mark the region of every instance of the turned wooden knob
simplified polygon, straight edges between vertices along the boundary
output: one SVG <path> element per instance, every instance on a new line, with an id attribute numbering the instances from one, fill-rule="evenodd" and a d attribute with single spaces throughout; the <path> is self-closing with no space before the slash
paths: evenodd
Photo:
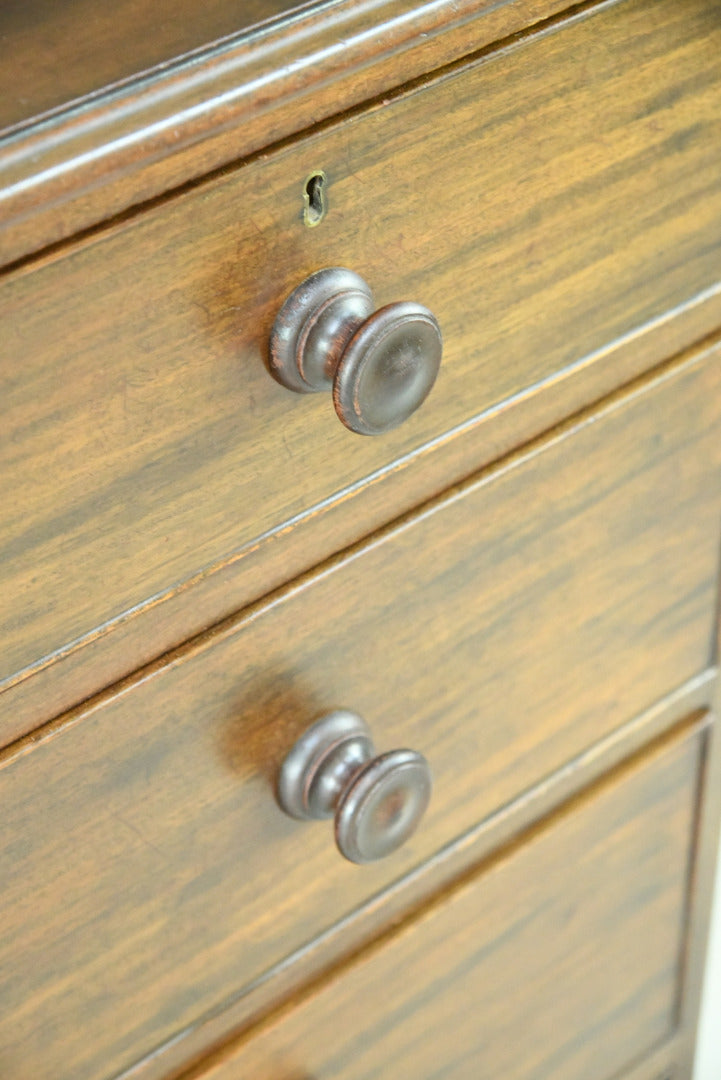
<path id="1" fill-rule="evenodd" d="M 369 729 L 361 717 L 347 710 L 335 710 L 312 725 L 290 750 L 282 765 L 278 780 L 278 799 L 283 810 L 292 817 L 307 820 L 334 818 L 336 843 L 342 855 L 354 863 L 371 862 L 390 854 L 403 844 L 415 830 L 428 805 L 432 783 L 429 765 L 423 755 L 415 751 L 403 749 L 376 755 Z"/>
<path id="2" fill-rule="evenodd" d="M 331 389 L 336 413 L 347 428 L 360 434 L 375 435 L 392 429 L 417 410 L 430 392 L 438 372 L 443 348 L 440 328 L 433 314 L 418 303 L 396 302 L 375 311 L 370 288 L 360 276 L 345 268 L 327 268 L 311 275 L 289 295 L 280 309 L 270 336 L 269 367 L 272 376 L 287 388 L 300 394 Z"/>

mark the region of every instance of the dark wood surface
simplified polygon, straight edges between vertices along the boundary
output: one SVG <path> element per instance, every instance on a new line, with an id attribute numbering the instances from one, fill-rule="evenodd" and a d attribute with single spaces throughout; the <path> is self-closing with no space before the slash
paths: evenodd
<path id="1" fill-rule="evenodd" d="M 188 1070 L 191 1061 L 205 1068 L 210 1058 L 219 1060 L 233 1051 L 233 1042 L 279 1004 L 304 991 L 324 973 L 366 947 L 459 878 L 478 866 L 483 859 L 518 837 L 526 828 L 555 810 L 605 774 L 609 774 L 641 748 L 646 748 L 684 721 L 692 725 L 705 717 L 705 746 L 709 746 L 712 729 L 709 709 L 718 677 L 714 667 L 691 680 L 571 760 L 558 771 L 485 818 L 425 862 L 364 903 L 349 920 L 341 921 L 293 955 L 291 962 L 269 969 L 265 976 L 218 1008 L 200 1016 L 159 1050 L 136 1063 L 127 1075 L 134 1080 L 169 1080 Z M 692 992 L 684 995 L 690 1006 L 676 1032 L 626 1075 L 623 1080 L 657 1080 L 671 1061 L 682 1060 L 693 1040 L 695 1017 Z M 713 816 L 713 802 L 705 788 L 714 785 L 716 773 L 708 777 L 705 763 L 700 805 Z M 694 924 L 689 950 L 698 957 L 703 955 L 704 936 Z M 708 858 L 713 862 L 715 852 L 705 848 L 697 855 L 702 865 Z M 703 907 L 708 898 L 698 896 L 695 908 Z"/>
<path id="2" fill-rule="evenodd" d="M 101 91 L 215 42 L 219 38 L 243 33 L 269 19 L 314 5 L 298 0 L 244 0 L 240 4 L 231 0 L 161 0 L 150 5 L 142 0 L 117 0 L 111 5 L 95 0 L 5 0 L 0 7 L 0 37 L 4 60 L 0 70 L 0 131 L 67 106 L 78 99 Z"/>
<path id="3" fill-rule="evenodd" d="M 711 653 L 718 544 L 721 366 L 714 353 L 627 397 L 455 491 L 279 595 L 98 703 L 31 737 L 5 756 L 0 777 L 4 927 L 1 949 L 3 1075 L 68 1080 L 111 1075 L 213 1008 L 502 805 L 708 665 Z M 334 850 L 330 827 L 294 824 L 276 808 L 272 787 L 278 765 L 297 735 L 322 712 L 335 705 L 351 706 L 368 718 L 380 746 L 409 745 L 427 754 L 436 779 L 435 799 L 420 831 L 396 858 L 362 869 L 343 862 Z"/>
<path id="4" fill-rule="evenodd" d="M 0 1074 L 4 1080 L 192 1080 L 498 1076 L 506 1080 L 690 1080 L 721 800 L 721 743 L 709 709 L 718 708 L 718 561 L 721 500 L 721 276 L 718 272 L 721 16 L 711 0 L 594 2 L 562 12 L 566 0 L 337 0 L 273 22 L 290 0 L 148 6 L 31 0 L 0 10 L 0 128 L 0 235 L 0 294 L 0 920 Z M 433 306 L 446 334 L 447 356 L 435 395 L 408 428 L 377 444 L 345 435 L 324 400 L 295 401 L 267 379 L 260 358 L 277 304 L 310 269 L 343 262 L 369 277 L 379 303 L 408 296 Z M 328 825 L 301 826 L 282 817 L 273 800 L 276 767 L 301 728 L 335 704 L 358 708 L 371 723 L 379 749 L 410 743 L 430 757 L 437 785 L 429 816 L 407 848 L 386 863 L 358 869 L 340 861 Z M 318 167 L 329 175 L 329 214 L 317 230 L 303 227 L 303 182 Z"/>
<path id="5" fill-rule="evenodd" d="M 142 80 L 113 88 L 76 110 L 65 111 L 0 140 L 0 263 L 5 264 L 209 172 L 304 130 L 329 117 L 564 11 L 566 0 L 337 0 L 309 5 L 304 14 L 257 28 L 250 37 L 227 41 Z M 21 90 L 28 113 L 137 67 L 135 55 L 149 59 L 213 36 L 232 23 L 246 25 L 266 12 L 283 8 L 283 0 L 254 0 L 240 5 L 218 0 L 200 5 L 178 0 L 188 18 L 187 30 L 162 17 L 163 7 L 123 0 L 112 8 L 85 0 L 96 11 L 74 38 L 63 38 L 63 24 L 78 19 L 78 0 L 55 5 L 50 25 L 36 24 L 35 33 L 2 54 L 11 114 L 17 116 L 16 94 Z M 53 48 L 58 46 L 66 58 L 82 59 L 86 69 L 58 69 Z M 143 11 L 130 25 L 120 22 L 122 12 Z M 106 41 L 113 19 L 119 48 Z M 161 23 L 156 34 L 148 35 L 148 21 Z M 38 0 L 21 6 L 32 14 Z"/>
<path id="6" fill-rule="evenodd" d="M 688 875 L 692 862 L 701 739 L 689 733 L 577 801 L 429 905 L 418 915 L 270 1018 L 242 1044 L 202 1074 L 203 1080 L 233 1080 L 238 1076 L 264 1080 L 366 1080 L 370 1077 L 475 1079 L 490 1076 L 513 1080 L 609 1080 L 674 1033 L 685 944 Z"/>
<path id="7" fill-rule="evenodd" d="M 665 348 L 671 352 L 721 322 L 721 295 L 713 291 L 690 302 L 672 316 L 662 316 L 636 333 L 612 342 L 582 372 L 566 369 L 546 384 L 513 401 L 513 408 L 497 408 L 454 430 L 410 457 L 402 458 L 380 476 L 372 475 L 352 490 L 352 497 L 329 500 L 298 516 L 280 535 L 271 533 L 270 542 L 247 546 L 237 554 L 125 618 L 93 633 L 32 670 L 32 677 L 12 679 L 2 689 L 3 740 L 7 741 L 57 715 L 162 652 L 179 643 L 227 610 L 238 610 L 254 598 L 270 592 L 296 574 L 353 543 L 355 539 L 387 523 L 389 515 L 407 513 L 434 492 L 458 481 L 567 416 L 576 414 L 580 405 L 623 383 L 633 371 L 653 363 Z M 717 347 L 707 342 L 702 352 Z M 634 388 L 646 380 L 633 381 Z"/>
<path id="8" fill-rule="evenodd" d="M 606 361 L 608 344 L 717 289 L 718 167 L 719 35 L 715 6 L 695 0 L 686 7 L 660 2 L 650 28 L 643 4 L 624 4 L 517 47 L 212 183 L 4 281 L 2 345 L 4 449 L 2 467 L 4 619 L 1 635 L 5 686 L 66 651 L 127 629 L 128 623 L 171 602 L 176 606 L 156 632 L 69 684 L 64 696 L 44 695 L 45 707 L 78 699 L 247 602 L 260 580 L 267 588 L 313 561 L 298 525 L 314 522 L 330 505 L 349 504 L 360 487 L 415 459 L 421 477 L 434 442 L 490 411 L 508 413 L 520 394 L 536 398 L 561 372 L 581 377 Z M 381 302 L 407 296 L 429 304 L 441 321 L 447 352 L 436 389 L 417 417 L 383 440 L 362 440 L 342 430 L 325 399 L 297 399 L 269 380 L 261 361 L 268 330 L 283 296 L 309 271 L 325 263 L 345 263 L 367 276 Z M 301 225 L 303 179 L 320 163 L 329 174 L 329 218 L 314 231 Z M 362 513 L 342 536 L 347 544 L 397 510 L 392 493 L 378 501 L 375 522 Z M 50 714 L 27 714 L 8 702 L 5 732 L 18 735 Z M 423 499 L 449 480 L 439 472 L 416 484 L 411 497 Z M 627 361 L 626 375 L 666 354 L 660 333 L 657 354 Z M 227 569 L 222 588 L 205 601 L 205 578 Z M 279 552 L 294 531 L 296 550 L 284 567 Z M 429 213 L 429 193 L 442 190 L 444 211 Z M 451 157 L 454 165 L 438 188 L 437 162 Z M 276 561 L 264 583 L 259 549 Z M 520 113 L 518 99 L 534 103 Z"/>

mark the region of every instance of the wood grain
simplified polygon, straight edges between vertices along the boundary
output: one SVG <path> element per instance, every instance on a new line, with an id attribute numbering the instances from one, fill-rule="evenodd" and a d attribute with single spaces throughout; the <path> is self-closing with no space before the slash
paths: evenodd
<path id="1" fill-rule="evenodd" d="M 120 1070 L 213 1008 L 478 822 L 707 665 L 711 646 L 721 500 L 719 423 L 721 366 L 714 355 L 661 381 L 646 393 L 621 397 L 606 410 L 447 496 L 296 585 L 107 697 L 6 754 L 1 779 L 3 923 L 0 1027 L 4 1078 L 30 1071 L 37 1080 L 87 1080 Z M 411 745 L 427 755 L 435 775 L 435 796 L 422 828 L 395 858 L 361 869 L 339 859 L 328 827 L 298 825 L 276 809 L 272 787 L 279 763 L 299 732 L 335 704 L 355 708 L 369 720 L 379 746 Z"/>
<path id="2" fill-rule="evenodd" d="M 5 0 L 0 9 L 0 35 L 5 60 L 0 71 L 0 131 L 54 112 L 158 66 L 164 66 L 223 37 L 242 34 L 266 20 L 309 6 L 301 0 L 244 0 L 242 5 L 224 0 L 205 0 L 201 6 L 192 0 L 168 0 L 149 6 L 141 0 L 118 0 L 110 7 L 97 0 L 65 0 L 61 5 L 52 0 Z"/>
<path id="3" fill-rule="evenodd" d="M 399 930 L 361 952 L 354 961 L 270 1019 L 220 1062 L 194 1075 L 213 1080 L 252 1077 L 256 1080 L 364 1080 L 385 1075 L 410 1080 L 443 1076 L 455 1080 L 494 1076 L 512 1080 L 603 1080 L 615 1076 L 674 1032 L 684 938 L 688 873 L 692 860 L 700 738 L 684 738 L 590 795 L 538 829 L 525 842 L 504 851 L 482 873 L 467 880 Z"/>
<path id="4" fill-rule="evenodd" d="M 489 462 L 505 455 L 518 443 L 545 430 L 576 412 L 582 403 L 618 387 L 631 372 L 652 363 L 664 349 L 672 351 L 721 323 L 721 291 L 713 290 L 678 310 L 613 343 L 596 355 L 590 369 L 580 373 L 565 371 L 513 402 L 511 407 L 492 410 L 397 462 L 380 476 L 372 475 L 344 496 L 309 508 L 268 542 L 248 545 L 231 558 L 131 613 L 130 617 L 112 622 L 31 668 L 32 677 L 10 679 L 1 690 L 3 740 L 22 735 L 147 662 L 147 658 L 179 644 L 228 610 L 238 610 L 257 597 L 272 592 L 293 576 L 352 544 L 359 535 L 369 533 L 388 522 L 389 506 L 400 516 L 418 505 L 432 492 L 458 482 Z M 704 348 L 689 353 L 698 357 L 716 346 L 706 343 Z M 642 378 L 631 385 L 636 389 L 648 381 Z"/>
<path id="5" fill-rule="evenodd" d="M 578 374 L 604 362 L 606 345 L 717 286 L 718 174 L 721 29 L 714 4 L 693 0 L 682 8 L 663 0 L 650 27 L 643 4 L 629 2 L 510 50 L 240 170 L 4 281 L 0 369 L 2 373 L 2 676 L 6 685 L 186 590 L 183 622 L 175 609 L 156 639 L 138 640 L 127 655 L 116 649 L 115 669 L 74 682 L 81 697 L 234 610 L 258 581 L 259 558 L 245 575 L 245 559 L 263 547 L 278 560 L 270 577 L 283 574 L 277 552 L 295 529 L 298 543 L 288 575 L 313 561 L 296 529 L 367 484 L 490 410 L 508 412 L 521 395 L 535 395 L 561 372 Z M 440 319 L 447 344 L 441 375 L 430 401 L 402 429 L 382 440 L 362 440 L 342 430 L 325 400 L 295 398 L 270 380 L 261 361 L 269 327 L 282 298 L 308 271 L 326 263 L 348 264 L 373 283 L 379 303 L 406 296 L 426 303 Z M 320 228 L 307 231 L 301 221 L 303 179 L 319 164 L 329 173 L 330 215 Z M 235 566 L 207 605 L 197 599 L 206 577 Z M 8 704 L 8 728 L 16 734 L 36 723 Z M 342 539 L 351 542 L 373 525 L 361 514 Z M 378 509 L 376 522 L 398 511 L 391 492 Z M 439 188 L 437 162 L 454 160 Z M 429 193 L 439 193 L 440 212 L 429 212 Z M 444 486 L 436 474 L 424 496 Z"/>
<path id="6" fill-rule="evenodd" d="M 233 1042 L 278 1005 L 316 982 L 319 976 L 361 950 L 419 908 L 431 895 L 438 894 L 506 843 L 514 842 L 529 826 L 554 811 L 635 754 L 666 737 L 669 731 L 701 722 L 707 746 L 712 719 L 708 711 L 717 679 L 716 669 L 708 669 L 565 764 L 561 769 L 491 814 L 426 861 L 356 909 L 351 919 L 336 924 L 282 964 L 270 969 L 249 988 L 219 1008 L 202 1015 L 165 1044 L 123 1073 L 123 1080 L 168 1080 L 188 1070 L 190 1063 L 205 1066 L 209 1060 L 233 1052 Z M 678 1057 L 696 1022 L 692 1007 L 678 1031 L 644 1059 L 644 1067 L 631 1070 L 623 1080 L 660 1080 L 662 1068 Z"/>
<path id="7" fill-rule="evenodd" d="M 336 0 L 304 8 L 304 13 L 223 42 L 126 85 L 111 86 L 96 99 L 48 118 L 0 141 L 0 264 L 10 262 L 255 152 L 387 91 L 561 12 L 568 0 L 357 0 Z M 19 110 L 29 113 L 135 69 L 196 40 L 202 45 L 234 21 L 237 29 L 284 5 L 262 0 L 240 5 L 218 0 L 200 5 L 181 0 L 185 20 L 162 19 L 163 7 L 122 0 L 104 17 L 105 7 L 95 2 L 93 19 L 83 20 L 79 0 L 54 6 L 52 18 L 42 20 L 29 38 L 13 33 L 14 50 L 3 56 L 11 104 L 19 89 L 27 103 Z M 121 22 L 123 11 L 143 10 L 132 24 Z M 69 36 L 64 30 L 74 19 L 83 23 L 80 31 Z M 59 65 L 59 50 L 74 67 Z M 116 42 L 107 39 L 112 24 Z M 21 10 L 37 9 L 39 0 Z"/>

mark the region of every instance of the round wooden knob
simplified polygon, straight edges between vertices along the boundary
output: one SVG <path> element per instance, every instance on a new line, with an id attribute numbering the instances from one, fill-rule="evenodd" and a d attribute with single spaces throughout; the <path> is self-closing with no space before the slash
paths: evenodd
<path id="1" fill-rule="evenodd" d="M 360 434 L 375 435 L 392 429 L 417 410 L 430 392 L 438 373 L 442 351 L 442 337 L 436 318 L 423 306 L 409 302 L 393 303 L 374 312 L 372 294 L 366 282 L 352 271 L 342 268 L 326 268 L 311 275 L 289 295 L 279 312 L 270 336 L 269 369 L 277 381 L 299 394 L 331 389 L 336 412 L 346 427 Z"/>
<path id="2" fill-rule="evenodd" d="M 283 762 L 278 779 L 278 799 L 284 811 L 295 818 L 318 820 L 334 816 L 336 843 L 341 853 L 352 862 L 365 863 L 380 859 L 399 848 L 415 830 L 428 805 L 432 783 L 429 765 L 423 755 L 411 750 L 395 750 L 376 756 L 369 729 L 361 717 L 347 710 L 337 710 L 316 721 L 295 744 Z"/>

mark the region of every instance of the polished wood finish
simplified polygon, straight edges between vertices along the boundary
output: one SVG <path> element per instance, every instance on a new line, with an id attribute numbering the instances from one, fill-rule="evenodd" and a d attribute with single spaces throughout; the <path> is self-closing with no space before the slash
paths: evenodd
<path id="1" fill-rule="evenodd" d="M 721 367 L 713 353 L 678 366 L 642 392 L 625 396 L 446 496 L 184 651 L 6 754 L 0 776 L 4 895 L 2 966 L 12 973 L 1 1013 L 9 1076 L 21 1064 L 39 1080 L 96 1077 L 128 1065 L 299 948 L 483 818 L 709 664 L 718 543 Z M 275 804 L 274 781 L 287 749 L 312 719 L 342 700 L 369 717 L 387 745 L 413 745 L 430 759 L 436 794 L 421 829 L 394 858 L 359 870 L 340 861 L 323 832 L 290 822 Z"/>
<path id="2" fill-rule="evenodd" d="M 690 1080 L 721 800 L 718 610 L 721 491 L 721 190 L 721 20 L 713 0 L 586 0 L 563 12 L 564 0 L 260 0 L 103 7 L 94 0 L 12 2 L 0 11 L 0 218 L 0 818 L 0 1070 L 3 1080 L 210 1080 L 388 1076 L 575 1080 Z M 286 294 L 313 269 L 350 265 L 371 282 L 378 303 L 416 297 L 439 315 L 448 350 L 435 392 L 403 430 L 365 443 L 338 430 L 322 400 L 293 400 L 263 368 L 270 326 Z M 307 725 L 341 704 L 364 712 L 381 747 L 413 745 L 431 761 L 436 789 L 428 814 L 405 846 L 379 864 L 353 868 L 332 850 L 331 823 L 310 826 L 283 817 L 279 765 Z"/>
<path id="3" fill-rule="evenodd" d="M 130 1080 L 165 1080 L 186 1070 L 190 1061 L 207 1062 L 209 1047 L 220 1047 L 217 1057 L 234 1050 L 228 1034 L 246 1031 L 281 1001 L 298 992 L 342 960 L 365 947 L 434 895 L 439 893 L 538 820 L 548 814 L 604 775 L 609 774 L 641 748 L 647 747 L 685 719 L 694 724 L 705 715 L 705 742 L 708 746 L 709 708 L 717 681 L 717 670 L 711 669 L 687 683 L 568 762 L 562 768 L 499 809 L 355 910 L 351 919 L 341 921 L 294 954 L 289 961 L 268 970 L 263 977 L 219 1008 L 203 1015 L 155 1052 L 134 1065 L 125 1075 Z M 689 1012 L 688 1023 L 644 1061 L 650 1072 L 634 1068 L 624 1080 L 659 1080 L 661 1066 L 674 1059 L 693 1037 L 694 1016 Z M 705 785 L 716 781 L 704 773 L 703 807 L 708 803 Z M 701 933 L 701 945 L 693 938 L 693 947 L 698 953 L 704 939 Z"/>
<path id="4" fill-rule="evenodd" d="M 115 0 L 112 6 L 93 0 L 5 0 L 0 9 L 0 38 L 3 44 L 4 62 L 0 70 L 0 131 L 38 119 L 46 113 L 68 108 L 72 103 L 171 62 L 175 66 L 186 53 L 195 52 L 225 36 L 246 34 L 264 21 L 310 6 L 303 0 L 243 0 L 242 5 L 228 0 L 205 0 L 201 6 L 194 0 L 171 0 L 149 6 L 144 0 Z"/>
<path id="5" fill-rule="evenodd" d="M 720 28 L 708 4 L 659 3 L 650 29 L 643 4 L 622 4 L 523 43 L 198 189 L 3 282 L 3 420 L 8 437 L 2 472 L 5 533 L 2 588 L 9 601 L 1 635 L 5 688 L 67 655 L 74 665 L 62 693 L 42 691 L 28 713 L 8 702 L 6 736 L 10 738 L 215 621 L 314 561 L 306 536 L 333 503 L 338 515 L 314 558 L 352 541 L 398 510 L 394 495 L 374 490 L 375 512 L 338 525 L 360 488 L 403 467 L 405 484 L 415 462 L 419 479 L 403 496 L 412 503 L 447 484 L 450 475 L 426 466 L 437 442 L 489 412 L 507 412 L 518 395 L 539 399 L 561 376 L 590 380 L 580 398 L 597 389 L 589 370 L 605 363 L 607 343 L 716 288 L 715 231 L 721 218 L 716 192 Z M 378 285 L 379 300 L 413 294 L 436 311 L 448 344 L 442 373 L 424 410 L 375 448 L 336 429 L 321 402 L 296 401 L 268 379 L 261 357 L 279 302 L 305 272 L 331 261 L 357 266 Z M 330 210 L 320 228 L 302 225 L 303 180 L 320 164 L 327 168 Z M 437 190 L 436 162 L 452 157 L 454 166 L 443 182 L 443 228 L 427 212 L 427 193 Z M 637 352 L 625 376 L 667 355 L 662 335 L 655 356 Z M 96 670 L 83 672 L 79 653 L 91 642 L 102 654 Z M 149 619 L 124 648 L 111 647 L 141 614 Z M 457 475 L 478 463 L 458 445 Z M 475 194 L 480 160 L 484 175 L 482 207 Z M 435 132 L 420 144 L 415 133 L 432 125 Z M 517 112 L 516 100 L 534 101 L 533 109 Z"/>
<path id="6" fill-rule="evenodd" d="M 397 86 L 562 12 L 568 0 L 338 0 L 334 3 L 312 4 L 302 17 L 255 29 L 250 37 L 218 43 L 201 54 L 85 103 L 81 109 L 66 111 L 0 142 L 0 264 L 15 260 L 223 166 L 243 158 Z M 8 82 L 33 102 L 26 113 L 101 82 L 110 68 L 129 63 L 103 40 L 101 5 L 85 0 L 95 8 L 95 18 L 83 27 L 87 72 L 52 72 L 50 79 L 40 78 L 41 92 L 26 83 L 33 78 L 39 52 L 47 62 L 50 50 L 38 47 L 37 38 L 29 45 L 4 54 Z M 170 39 L 207 37 L 214 23 L 216 34 L 229 19 L 246 26 L 274 1 L 256 0 L 240 5 L 218 0 L 200 6 L 181 0 L 182 9 L 193 12 L 187 31 L 165 25 L 149 44 L 147 22 L 159 8 L 143 7 L 143 18 L 130 27 L 120 24 L 115 32 L 126 44 L 125 56 L 144 55 L 151 61 L 170 47 Z M 121 0 L 107 17 L 115 18 L 119 7 L 138 6 L 133 0 Z M 78 42 L 63 42 L 65 54 L 77 50 Z M 49 36 L 63 37 L 57 21 Z"/>
<path id="7" fill-rule="evenodd" d="M 153 655 L 171 648 L 222 612 L 239 609 L 255 597 L 266 594 L 313 563 L 347 547 L 356 537 L 386 523 L 389 513 L 401 515 L 418 505 L 429 493 L 459 480 L 530 436 L 548 428 L 566 414 L 573 414 L 585 400 L 621 384 L 632 372 L 652 363 L 664 348 L 671 352 L 721 322 L 721 294 L 711 289 L 671 315 L 665 315 L 600 351 L 591 366 L 580 373 L 567 369 L 513 402 L 513 408 L 500 406 L 451 431 L 413 455 L 402 458 L 380 476 L 372 474 L 341 498 L 329 500 L 301 512 L 286 527 L 263 542 L 246 546 L 229 559 L 200 574 L 125 618 L 95 631 L 32 669 L 32 677 L 13 678 L 3 686 L 3 739 L 7 741 L 90 696 L 93 691 L 115 681 Z"/>
<path id="8" fill-rule="evenodd" d="M 204 1080 L 231 1080 L 239 1076 L 263 1080 L 363 1080 L 370 1076 L 392 1076 L 402 1080 L 443 1075 L 451 1080 L 496 1076 L 509 1080 L 603 1080 L 616 1075 L 675 1032 L 685 942 L 687 877 L 693 858 L 693 839 L 702 742 L 698 734 L 686 734 L 574 803 L 430 903 L 420 913 L 276 1013 L 238 1047 L 201 1073 Z"/>

